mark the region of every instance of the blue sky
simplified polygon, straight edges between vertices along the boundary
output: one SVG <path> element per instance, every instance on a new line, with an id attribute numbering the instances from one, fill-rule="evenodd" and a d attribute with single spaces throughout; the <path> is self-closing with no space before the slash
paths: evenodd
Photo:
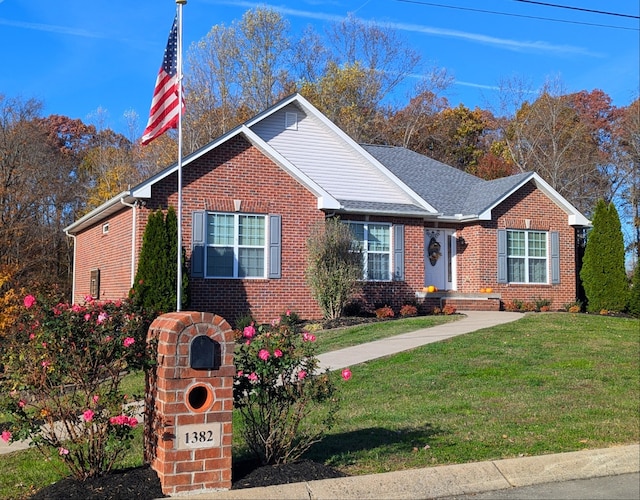
<path id="1" fill-rule="evenodd" d="M 310 23 L 321 33 L 328 25 L 345 17 L 350 12 L 365 21 L 373 21 L 392 27 L 421 55 L 426 66 L 444 67 L 456 80 L 446 95 L 452 105 L 463 103 L 468 107 L 489 107 L 497 102 L 497 87 L 501 80 L 515 78 L 527 80 L 533 88 L 539 88 L 547 79 L 560 78 L 567 92 L 600 89 L 613 98 L 614 104 L 621 106 L 631 103 L 640 93 L 640 23 L 638 19 L 544 6 L 518 0 L 360 0 L 276 0 L 265 3 L 217 0 L 190 0 L 184 8 L 184 48 L 205 36 L 213 25 L 240 19 L 246 10 L 262 5 L 278 10 L 290 23 L 294 34 Z M 174 0 L 103 1 L 71 0 L 0 0 L 0 41 L 4 69 L 0 73 L 0 94 L 10 97 L 36 98 L 44 102 L 44 115 L 60 114 L 92 123 L 98 107 L 106 111 L 106 126 L 125 133 L 124 113 L 134 109 L 140 117 L 140 134 L 146 122 L 154 83 L 176 7 Z M 636 16 L 640 16 L 640 3 L 636 0 L 550 0 L 546 3 Z M 558 22 L 539 18 L 562 20 Z"/>

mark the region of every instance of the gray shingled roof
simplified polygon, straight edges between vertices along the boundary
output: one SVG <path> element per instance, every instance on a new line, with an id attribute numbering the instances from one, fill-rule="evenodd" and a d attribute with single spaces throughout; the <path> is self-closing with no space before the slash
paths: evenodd
<path id="1" fill-rule="evenodd" d="M 432 213 L 417 205 L 390 203 L 386 203 L 370 201 L 350 200 L 338 199 L 339 202 L 346 211 L 362 211 L 370 213 L 409 215 L 423 216 L 432 215 Z"/>
<path id="2" fill-rule="evenodd" d="M 501 199 L 515 187 L 532 174 L 528 172 L 490 181 L 486 181 L 423 155 L 402 147 L 367 145 L 361 146 L 422 198 L 444 215 L 453 217 L 457 214 L 470 215 L 478 215 Z"/>

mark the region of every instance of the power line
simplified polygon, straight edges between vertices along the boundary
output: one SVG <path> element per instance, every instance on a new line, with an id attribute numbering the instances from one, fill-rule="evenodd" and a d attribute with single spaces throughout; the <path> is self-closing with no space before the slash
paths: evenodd
<path id="1" fill-rule="evenodd" d="M 401 2 L 451 9 L 499 15 L 540 20 L 571 24 L 617 29 L 633 31 L 640 31 L 640 29 L 620 26 L 574 21 L 565 20 L 543 17 L 494 11 L 479 9 L 447 5 L 440 4 L 416 0 L 395 0 Z"/>
<path id="2" fill-rule="evenodd" d="M 599 14 L 637 19 L 640 19 L 640 16 L 618 13 L 607 11 L 602 11 L 583 8 L 578 7 L 555 4 L 531 0 L 513 0 L 516 1 L 521 2 L 556 8 L 561 8 L 571 10 L 580 11 Z"/>

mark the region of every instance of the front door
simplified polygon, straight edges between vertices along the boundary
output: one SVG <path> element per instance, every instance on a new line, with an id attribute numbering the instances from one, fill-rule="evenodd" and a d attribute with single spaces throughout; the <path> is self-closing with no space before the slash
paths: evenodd
<path id="1" fill-rule="evenodd" d="M 425 268 L 425 286 L 433 285 L 440 290 L 455 290 L 455 242 L 454 231 L 449 229 L 433 229 L 427 228 L 425 231 L 424 246 L 425 252 L 424 262 Z"/>

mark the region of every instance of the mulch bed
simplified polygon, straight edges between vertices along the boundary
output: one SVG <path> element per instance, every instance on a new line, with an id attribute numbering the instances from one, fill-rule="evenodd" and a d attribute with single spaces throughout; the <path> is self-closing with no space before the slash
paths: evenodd
<path id="1" fill-rule="evenodd" d="M 166 497 L 162 494 L 161 485 L 156 473 L 148 465 L 112 473 L 102 477 L 87 480 L 83 482 L 70 478 L 63 479 L 39 491 L 30 498 L 38 500 L 149 500 Z M 340 477 L 345 477 L 345 474 L 331 467 L 315 462 L 303 460 L 294 463 L 260 467 L 250 464 L 234 464 L 234 477 L 232 489 L 250 488 Z"/>

